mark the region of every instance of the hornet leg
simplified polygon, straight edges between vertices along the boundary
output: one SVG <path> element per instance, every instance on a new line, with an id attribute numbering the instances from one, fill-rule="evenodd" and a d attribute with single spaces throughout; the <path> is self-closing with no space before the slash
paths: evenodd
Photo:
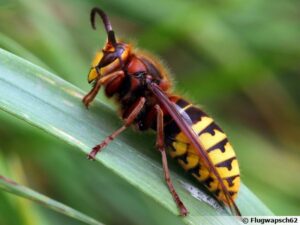
<path id="1" fill-rule="evenodd" d="M 99 144 L 95 146 L 92 150 L 88 155 L 88 159 L 94 159 L 97 153 L 100 151 L 105 147 L 112 141 L 129 126 L 132 124 L 132 123 L 136 118 L 142 109 L 146 100 L 144 97 L 141 97 L 136 105 L 132 110 L 128 116 L 128 117 L 124 119 L 124 125 L 107 137 Z"/>
<path id="2" fill-rule="evenodd" d="M 155 108 L 157 112 L 157 133 L 156 146 L 161 153 L 162 157 L 162 161 L 164 172 L 165 179 L 170 192 L 176 204 L 180 211 L 181 216 L 186 216 L 188 212 L 188 211 L 182 202 L 175 189 L 171 180 L 167 162 L 167 158 L 164 143 L 164 133 L 163 128 L 164 130 L 163 116 L 163 112 L 158 104 L 157 106 L 156 104 Z"/>
<path id="3" fill-rule="evenodd" d="M 102 77 L 98 78 L 94 86 L 88 94 L 84 96 L 83 100 L 82 100 L 87 109 L 88 108 L 90 103 L 93 101 L 100 89 L 102 85 L 120 76 L 123 77 L 124 77 L 124 72 L 120 70 L 121 71 L 116 71 L 112 73 L 106 75 Z"/>

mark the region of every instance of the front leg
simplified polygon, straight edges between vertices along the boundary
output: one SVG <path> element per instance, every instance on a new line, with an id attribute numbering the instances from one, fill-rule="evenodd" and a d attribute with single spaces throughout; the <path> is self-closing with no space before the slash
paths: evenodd
<path id="1" fill-rule="evenodd" d="M 123 71 L 122 70 L 118 70 L 120 71 L 117 71 L 110 73 L 98 78 L 94 86 L 88 94 L 84 96 L 83 100 L 82 100 L 85 106 L 88 108 L 90 103 L 92 102 L 98 93 L 101 87 L 101 85 L 104 85 L 109 82 L 118 77 L 123 77 L 125 76 Z"/>
<path id="2" fill-rule="evenodd" d="M 161 153 L 164 173 L 165 179 L 170 192 L 176 204 L 180 211 L 181 216 L 186 216 L 188 213 L 188 211 L 182 202 L 174 187 L 170 177 L 170 174 L 168 166 L 167 159 L 164 142 L 164 131 L 163 112 L 158 104 L 155 107 L 157 114 L 157 133 L 156 146 Z"/>
<path id="3" fill-rule="evenodd" d="M 101 80 L 99 77 L 96 81 L 95 85 L 94 86 L 87 95 L 85 95 L 83 99 L 82 100 L 82 101 L 86 107 L 87 108 L 88 108 L 90 103 L 93 101 L 100 89 L 101 85 Z"/>

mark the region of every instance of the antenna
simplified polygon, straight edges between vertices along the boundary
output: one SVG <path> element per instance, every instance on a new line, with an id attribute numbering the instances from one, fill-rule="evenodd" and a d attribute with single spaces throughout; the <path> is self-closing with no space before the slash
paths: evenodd
<path id="1" fill-rule="evenodd" d="M 97 7 L 94 7 L 91 11 L 90 15 L 90 19 L 91 23 L 93 29 L 96 29 L 95 22 L 95 18 L 97 13 L 101 18 L 103 23 L 108 37 L 108 42 L 110 42 L 114 47 L 117 44 L 114 32 L 112 29 L 112 27 L 107 15 L 105 13 L 103 10 Z"/>

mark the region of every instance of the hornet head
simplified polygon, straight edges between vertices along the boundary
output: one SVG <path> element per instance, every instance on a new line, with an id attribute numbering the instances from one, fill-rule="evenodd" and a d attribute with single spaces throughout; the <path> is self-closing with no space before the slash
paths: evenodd
<path id="1" fill-rule="evenodd" d="M 93 8 L 91 11 L 90 18 L 93 29 L 96 29 L 95 23 L 95 19 L 96 15 L 100 16 L 103 22 L 107 35 L 107 42 L 101 51 L 97 52 L 92 62 L 92 66 L 88 75 L 88 82 L 90 83 L 98 79 L 103 76 L 116 70 L 122 69 L 123 65 L 127 58 L 130 52 L 130 46 L 127 44 L 121 42 L 117 42 L 115 35 L 110 22 L 107 16 L 104 11 L 98 8 Z"/>

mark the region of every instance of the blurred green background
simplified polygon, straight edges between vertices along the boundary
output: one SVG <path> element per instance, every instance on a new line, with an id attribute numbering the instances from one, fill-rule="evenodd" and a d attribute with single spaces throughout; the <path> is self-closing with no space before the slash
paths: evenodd
<path id="1" fill-rule="evenodd" d="M 217 120 L 228 134 L 239 158 L 243 182 L 277 215 L 300 215 L 300 148 L 300 93 L 299 89 L 300 79 L 300 2 L 296 0 L 254 0 L 250 1 L 234 0 L 223 1 L 167 0 L 138 1 L 130 0 L 91 1 L 67 0 L 0 0 L 0 47 L 20 56 L 51 71 L 86 91 L 90 89 L 86 76 L 94 53 L 103 46 L 106 36 L 99 22 L 97 32 L 92 30 L 89 21 L 89 12 L 92 7 L 99 6 L 109 14 L 117 36 L 159 56 L 172 71 L 177 91 L 201 106 Z M 72 148 L 59 140 L 0 111 L 0 174 L 5 175 L 108 224 L 180 224 L 176 217 L 147 197 L 100 165 L 85 160 L 85 156 L 75 151 L 64 151 Z M 81 223 L 11 195 L 0 192 L 0 224 L 81 224 Z"/>

